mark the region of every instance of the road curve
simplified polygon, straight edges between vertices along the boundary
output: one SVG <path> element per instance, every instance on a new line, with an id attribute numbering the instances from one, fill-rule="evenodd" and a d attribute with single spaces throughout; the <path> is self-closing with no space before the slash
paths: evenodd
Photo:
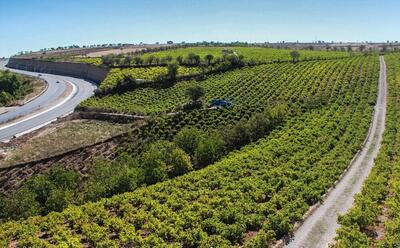
<path id="1" fill-rule="evenodd" d="M 338 215 L 347 212 L 352 206 L 354 201 L 354 197 L 356 193 L 360 192 L 363 183 L 372 169 L 374 161 L 379 151 L 385 126 L 386 107 L 387 101 L 386 66 L 383 55 L 380 58 L 380 68 L 379 91 L 377 101 L 375 106 L 373 118 L 365 144 L 359 153 L 355 157 L 348 171 L 332 191 L 328 195 L 324 202 L 314 211 L 294 233 L 294 237 L 287 246 L 290 248 L 310 248 L 317 247 L 319 248 L 328 247 L 335 237 L 336 231 L 339 226 L 337 219 Z"/>
<path id="2" fill-rule="evenodd" d="M 83 79 L 57 75 L 41 73 L 40 77 L 48 83 L 48 87 L 45 92 L 38 97 L 22 106 L 12 108 L 7 112 L 0 115 L 0 141 L 5 141 L 22 134 L 32 131 L 45 125 L 55 120 L 60 117 L 71 113 L 80 102 L 92 96 L 97 86 L 93 83 Z M 38 77 L 39 73 L 13 69 L 9 69 L 11 71 L 26 75 Z M 0 70 L 8 69 L 5 66 L 7 62 L 6 60 L 0 60 Z"/>

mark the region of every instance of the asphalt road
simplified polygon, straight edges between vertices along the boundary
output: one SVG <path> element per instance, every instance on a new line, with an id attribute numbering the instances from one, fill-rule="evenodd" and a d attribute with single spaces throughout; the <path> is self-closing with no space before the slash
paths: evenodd
<path id="1" fill-rule="evenodd" d="M 12 108 L 6 113 L 0 114 L 0 141 L 5 141 L 25 133 L 32 131 L 45 125 L 57 119 L 57 118 L 71 113 L 80 102 L 92 96 L 97 86 L 93 83 L 86 80 L 77 78 L 41 73 L 41 78 L 47 81 L 48 87 L 44 93 L 35 99 L 22 106 Z M 39 77 L 39 73 L 30 72 L 21 70 L 9 69 L 11 71 L 26 75 Z M 0 70 L 8 69 L 5 66 L 8 61 L 0 60 Z"/>
<path id="2" fill-rule="evenodd" d="M 355 157 L 350 165 L 349 169 L 333 190 L 329 193 L 324 201 L 304 222 L 297 231 L 295 231 L 293 240 L 286 246 L 289 248 L 322 248 L 329 247 L 329 245 L 334 239 L 339 224 L 337 220 L 338 215 L 346 213 L 353 205 L 355 194 L 361 191 L 363 183 L 369 174 L 373 166 L 376 157 L 380 149 L 385 127 L 385 120 L 387 99 L 386 67 L 383 55 L 380 59 L 381 67 L 379 85 L 379 91 L 377 101 L 375 106 L 373 118 L 366 140 L 363 147 Z"/>

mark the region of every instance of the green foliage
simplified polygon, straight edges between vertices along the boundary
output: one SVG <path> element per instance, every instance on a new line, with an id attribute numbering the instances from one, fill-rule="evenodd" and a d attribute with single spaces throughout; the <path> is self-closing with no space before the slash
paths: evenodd
<path id="1" fill-rule="evenodd" d="M 395 247 L 399 245 L 400 241 L 400 209 L 399 186 L 400 179 L 398 154 L 400 137 L 399 126 L 400 110 L 400 98 L 397 93 L 400 89 L 400 76 L 399 72 L 400 64 L 400 56 L 397 54 L 386 55 L 388 90 L 389 94 L 388 101 L 385 131 L 380 151 L 376 159 L 371 172 L 364 183 L 361 193 L 356 195 L 353 207 L 344 215 L 339 217 L 339 222 L 342 226 L 338 229 L 336 239 L 337 243 L 335 247 L 368 247 Z M 379 215 L 385 214 L 388 218 L 385 222 L 385 235 L 383 240 L 377 241 L 368 229 L 374 226 Z M 387 209 L 386 213 L 382 212 L 384 205 Z"/>
<path id="2" fill-rule="evenodd" d="M 85 183 L 83 194 L 83 197 L 87 200 L 94 200 L 105 197 L 108 197 L 118 193 L 126 192 L 134 189 L 141 185 L 144 180 L 144 172 L 139 168 L 139 164 L 137 160 L 126 155 L 122 155 L 118 160 L 112 163 L 104 160 L 96 160 L 89 168 L 88 179 Z"/>
<path id="3" fill-rule="evenodd" d="M 193 102 L 197 102 L 198 101 L 203 97 L 205 93 L 204 88 L 203 88 L 200 86 L 193 86 L 195 87 L 190 87 L 186 89 L 186 94 L 189 99 Z"/>
<path id="4" fill-rule="evenodd" d="M 179 66 L 177 63 L 170 63 L 169 65 L 168 63 L 167 72 L 167 76 L 168 80 L 174 80 L 176 79 L 178 74 Z"/>
<path id="5" fill-rule="evenodd" d="M 31 90 L 30 79 L 9 71 L 0 72 L 0 106 L 6 106 L 12 104 L 16 100 L 22 97 L 26 94 Z"/>
<path id="6" fill-rule="evenodd" d="M 207 165 L 211 164 L 219 160 L 225 153 L 225 142 L 221 134 L 217 132 L 208 132 L 207 134 L 202 136 L 198 141 L 197 145 L 194 152 L 198 166 L 203 167 Z"/>
<path id="7" fill-rule="evenodd" d="M 192 156 L 193 156 L 200 140 L 201 139 L 203 139 L 204 132 L 203 132 L 197 128 L 191 127 L 185 127 L 178 133 L 176 135 L 174 139 L 174 143 L 188 154 Z"/>
<path id="8" fill-rule="evenodd" d="M 247 67 L 221 74 L 211 76 L 202 81 L 182 81 L 166 89 L 143 88 L 119 94 L 113 94 L 101 97 L 94 97 L 82 102 L 80 106 L 90 109 L 100 109 L 104 111 L 146 115 L 172 112 L 178 104 L 183 104 L 187 102 L 186 89 L 198 86 L 203 87 L 205 92 L 203 102 L 209 102 L 213 99 L 234 99 L 234 105 L 245 106 L 266 106 L 274 101 L 292 103 L 308 101 L 311 96 L 327 96 L 326 102 L 337 97 L 340 91 L 336 84 L 328 83 L 341 73 L 346 73 L 345 78 L 351 81 L 351 74 L 355 67 L 366 61 L 374 60 L 374 57 L 354 57 L 350 59 L 312 62 L 270 64 L 252 67 Z"/>
<path id="9" fill-rule="evenodd" d="M 144 67 L 142 68 L 124 68 L 120 69 L 116 68 L 111 70 L 105 79 L 100 85 L 99 90 L 103 92 L 115 88 L 119 84 L 123 83 L 125 78 L 130 78 L 134 81 L 139 79 L 151 82 L 155 80 L 159 77 L 168 74 L 168 67 Z M 176 75 L 184 75 L 182 76 L 199 74 L 201 69 L 194 67 L 186 67 L 178 66 Z"/>
<path id="10" fill-rule="evenodd" d="M 183 150 L 179 148 L 174 144 L 170 142 L 166 141 L 158 141 L 149 145 L 147 150 L 143 154 L 141 159 L 142 163 L 145 173 L 145 181 L 148 183 L 153 183 L 164 180 L 170 177 L 174 177 L 185 173 L 192 170 L 192 165 L 189 157 Z"/>
<path id="11" fill-rule="evenodd" d="M 213 56 L 214 61 L 222 58 L 226 54 L 236 53 L 245 57 L 247 62 L 254 61 L 258 63 L 262 63 L 274 61 L 287 61 L 291 60 L 290 54 L 292 50 L 288 49 L 280 49 L 257 47 L 225 47 L 227 48 L 219 47 L 190 47 L 188 48 L 182 48 L 174 49 L 152 53 L 148 53 L 143 56 L 145 59 L 153 56 L 153 61 L 156 57 L 161 58 L 170 56 L 178 61 L 190 62 L 194 64 L 201 58 L 205 58 L 206 63 L 208 54 L 209 55 Z M 321 51 L 301 50 L 300 60 L 304 60 L 320 58 L 330 58 L 347 57 L 350 55 L 346 52 L 328 51 Z M 195 54 L 199 56 L 199 58 L 194 59 Z"/>
<path id="12" fill-rule="evenodd" d="M 41 207 L 36 199 L 37 195 L 26 187 L 24 187 L 13 193 L 12 197 L 3 197 L 2 203 L 3 207 L 0 216 L 4 219 L 15 219 L 26 218 L 30 216 L 39 215 L 41 212 Z"/>
<path id="13" fill-rule="evenodd" d="M 38 243 L 59 246 L 64 242 L 60 238 L 82 245 L 111 247 L 115 246 L 160 247 L 166 246 L 201 247 L 229 247 L 233 246 L 262 247 L 292 231 L 294 223 L 300 220 L 305 212 L 328 190 L 339 177 L 361 145 L 369 126 L 372 112 L 371 100 L 376 98 L 376 85 L 379 67 L 376 58 L 364 57 L 329 62 L 282 64 L 283 70 L 275 67 L 278 71 L 267 71 L 264 66 L 255 71 L 249 70 L 249 75 L 237 84 L 233 72 L 218 78 L 233 77 L 228 81 L 206 92 L 210 94 L 229 96 L 236 92 L 242 94 L 231 109 L 199 110 L 155 119 L 137 133 L 140 139 L 163 138 L 173 139 L 174 135 L 184 126 L 201 128 L 206 134 L 199 137 L 208 137 L 210 130 L 229 127 L 243 119 L 243 125 L 253 126 L 251 137 L 257 137 L 256 122 L 264 125 L 285 120 L 279 128 L 269 129 L 268 135 L 233 152 L 211 165 L 175 178 L 137 189 L 130 192 L 77 207 L 69 207 L 59 214 L 33 218 L 18 222 L 9 222 L 0 226 L 0 239 L 6 246 L 11 242 L 20 245 Z M 153 180 L 182 174 L 182 169 L 188 170 L 190 158 L 182 149 L 166 141 L 158 141 L 143 152 L 137 164 L 146 171 L 146 180 Z M 315 108 L 303 109 L 301 100 L 313 95 L 328 95 L 330 100 Z M 194 132 L 180 138 L 186 150 L 192 149 L 195 143 L 187 143 L 187 137 L 196 136 Z M 287 102 L 289 107 L 279 105 L 278 110 L 274 111 L 267 106 L 278 106 L 277 102 Z M 244 240 L 251 231 L 259 234 L 250 240 Z M 156 95 L 163 101 L 167 100 L 160 90 Z M 257 72 L 256 77 L 250 72 Z M 113 173 L 119 171 L 117 166 Z M 265 122 L 264 116 L 270 120 Z"/>
<path id="14" fill-rule="evenodd" d="M 300 57 L 300 53 L 296 50 L 294 50 L 290 52 L 290 56 L 291 56 L 293 62 L 298 62 Z"/>
<path id="15" fill-rule="evenodd" d="M 30 179 L 19 189 L 14 192 L 11 195 L 1 198 L 4 206 L 3 213 L 0 217 L 2 219 L 14 219 L 25 218 L 33 215 L 46 214 L 52 211 L 60 211 L 67 207 L 70 204 L 77 203 L 79 202 L 75 191 L 78 185 L 78 174 L 74 171 L 58 167 L 53 167 L 48 173 L 35 176 Z"/>

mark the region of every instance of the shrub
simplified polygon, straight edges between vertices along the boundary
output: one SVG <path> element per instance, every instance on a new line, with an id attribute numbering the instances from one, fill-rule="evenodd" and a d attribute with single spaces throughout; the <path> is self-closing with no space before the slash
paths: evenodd
<path id="1" fill-rule="evenodd" d="M 207 136 L 202 136 L 200 140 L 199 139 L 198 144 L 195 151 L 195 156 L 197 161 L 197 165 L 201 167 L 211 164 L 220 159 L 224 154 L 226 149 L 225 148 L 225 142 L 222 136 L 222 135 L 217 132 L 211 132 L 206 135 Z"/>
<path id="2" fill-rule="evenodd" d="M 203 87 L 196 85 L 198 86 L 195 86 L 187 88 L 186 93 L 186 94 L 191 101 L 192 102 L 196 102 L 198 101 L 204 96 L 205 92 Z"/>
<path id="3" fill-rule="evenodd" d="M 200 130 L 196 128 L 192 127 L 188 128 L 183 128 L 175 137 L 174 141 L 176 145 L 182 149 L 188 154 L 192 156 L 193 156 L 197 147 L 199 141 L 203 136 L 203 132 Z"/>
<path id="4" fill-rule="evenodd" d="M 190 157 L 181 149 L 177 147 L 174 143 L 166 141 L 158 141 L 151 144 L 148 148 L 142 155 L 142 165 L 144 170 L 145 176 L 145 181 L 148 183 L 153 183 L 183 174 L 193 169 L 190 161 Z"/>
<path id="5" fill-rule="evenodd" d="M 40 205 L 36 200 L 37 195 L 30 190 L 26 187 L 22 187 L 14 193 L 13 192 L 12 197 L 7 197 L 3 202 L 4 207 L 1 211 L 5 218 L 16 219 L 21 219 L 26 218 L 30 216 L 37 215 L 41 214 L 41 209 Z"/>

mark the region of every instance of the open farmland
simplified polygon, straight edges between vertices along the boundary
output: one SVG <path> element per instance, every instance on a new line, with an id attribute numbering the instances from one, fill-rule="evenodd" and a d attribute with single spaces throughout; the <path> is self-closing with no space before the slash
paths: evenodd
<path id="1" fill-rule="evenodd" d="M 157 66 L 155 67 L 132 68 L 114 69 L 111 70 L 106 78 L 101 84 L 99 88 L 101 90 L 106 90 L 107 88 L 111 88 L 115 87 L 118 83 L 123 81 L 127 77 L 135 79 L 142 79 L 148 81 L 153 81 L 159 76 L 167 73 L 167 68 L 165 67 Z M 193 75 L 201 73 L 201 69 L 197 67 L 186 67 L 180 66 L 178 69 L 178 75 Z"/>
<path id="2" fill-rule="evenodd" d="M 191 53 L 197 54 L 201 57 L 204 57 L 209 54 L 213 55 L 215 58 L 222 57 L 223 53 L 222 50 L 229 51 L 233 51 L 240 55 L 243 55 L 248 61 L 252 60 L 259 63 L 264 63 L 273 61 L 284 60 L 291 60 L 290 53 L 293 50 L 287 49 L 276 49 L 272 48 L 252 47 L 190 47 L 188 48 L 182 48 L 174 49 L 152 53 L 146 53 L 143 57 L 148 57 L 153 55 L 159 57 L 172 56 L 174 59 L 180 56 L 184 57 Z M 300 59 L 303 60 L 321 58 L 325 58 L 348 57 L 350 54 L 346 52 L 334 51 L 319 51 L 301 50 L 301 55 Z"/>
<path id="3" fill-rule="evenodd" d="M 0 248 L 368 248 L 400 248 L 400 59 L 399 0 L 364 1 L 267 1 L 263 0 L 201 1 L 138 1 L 116 0 L 78 1 L 4 1 L 0 2 L 0 25 L 3 29 L 0 46 Z"/>
<path id="4" fill-rule="evenodd" d="M 205 98 L 206 103 L 215 98 L 222 98 L 233 99 L 236 106 L 249 105 L 256 105 L 260 106 L 265 105 L 269 102 L 278 101 L 289 102 L 303 100 L 310 95 L 325 96 L 329 96 L 334 93 L 336 97 L 340 92 L 339 85 L 335 84 L 338 71 L 344 71 L 351 65 L 355 65 L 366 58 L 360 57 L 356 57 L 350 59 L 326 61 L 318 61 L 297 63 L 271 64 L 245 68 L 219 75 L 214 75 L 203 81 L 187 81 L 179 83 L 170 88 L 162 89 L 144 88 L 120 94 L 111 95 L 103 97 L 95 97 L 83 102 L 81 106 L 85 108 L 101 109 L 105 111 L 146 115 L 154 113 L 163 113 L 173 112 L 175 107 L 186 102 L 185 90 L 191 86 L 198 85 L 204 87 L 206 93 Z"/>
<path id="5" fill-rule="evenodd" d="M 267 136 L 254 141 L 230 153 L 213 164 L 179 177 L 136 189 L 134 191 L 77 207 L 70 207 L 61 212 L 20 221 L 7 222 L 0 227 L 0 244 L 5 247 L 12 243 L 21 246 L 78 246 L 113 247 L 134 245 L 141 247 L 177 246 L 190 247 L 212 247 L 249 246 L 264 247 L 292 231 L 295 222 L 301 220 L 303 215 L 337 180 L 361 145 L 368 130 L 377 93 L 379 64 L 377 56 L 359 56 L 334 60 L 271 64 L 239 69 L 219 75 L 214 75 L 202 81 L 184 81 L 165 89 L 138 89 L 118 95 L 91 98 L 81 105 L 86 108 L 97 108 L 108 111 L 149 115 L 172 112 L 177 104 L 187 101 L 184 91 L 197 83 L 205 89 L 205 102 L 215 98 L 233 98 L 234 107 L 224 110 L 200 110 L 173 116 L 165 116 L 154 124 L 143 127 L 142 135 L 146 136 L 171 130 L 172 134 L 183 126 L 192 125 L 211 129 L 220 127 L 225 117 L 230 121 L 253 115 L 256 109 L 261 109 L 277 103 L 287 104 L 293 114 L 288 115 L 284 123 L 275 129 Z"/>
<path id="6" fill-rule="evenodd" d="M 348 247 L 355 243 L 360 247 L 366 247 L 370 246 L 379 247 L 394 247 L 398 246 L 400 239 L 399 192 L 400 192 L 399 183 L 400 179 L 399 170 L 399 160 L 398 156 L 399 148 L 400 134 L 398 131 L 400 114 L 399 110 L 400 104 L 400 98 L 398 94 L 400 87 L 400 54 L 390 54 L 385 56 L 386 62 L 388 69 L 388 89 L 389 95 L 388 100 L 387 123 L 385 131 L 381 150 L 376 160 L 372 171 L 365 182 L 361 192 L 356 196 L 353 208 L 338 219 L 342 226 L 338 229 L 337 234 L 335 247 Z"/>
<path id="7" fill-rule="evenodd" d="M 255 63 L 259 64 L 280 61 L 287 61 L 292 59 L 290 55 L 292 49 L 282 49 L 258 47 L 231 47 L 199 47 L 177 48 L 172 48 L 156 52 L 148 52 L 141 55 L 135 55 L 140 57 L 145 61 L 152 57 L 159 59 L 170 57 L 175 60 L 179 57 L 185 58 L 190 54 L 194 54 L 200 56 L 200 58 L 204 58 L 208 55 L 212 55 L 215 60 L 221 58 L 226 54 L 232 52 L 244 56 L 246 63 Z M 336 51 L 324 51 L 300 50 L 300 60 L 327 59 L 348 57 L 351 56 L 348 52 Z M 71 59 L 76 62 L 87 63 L 99 65 L 102 64 L 101 57 L 75 57 Z M 120 54 L 121 58 L 124 58 L 131 55 L 126 55 Z"/>

